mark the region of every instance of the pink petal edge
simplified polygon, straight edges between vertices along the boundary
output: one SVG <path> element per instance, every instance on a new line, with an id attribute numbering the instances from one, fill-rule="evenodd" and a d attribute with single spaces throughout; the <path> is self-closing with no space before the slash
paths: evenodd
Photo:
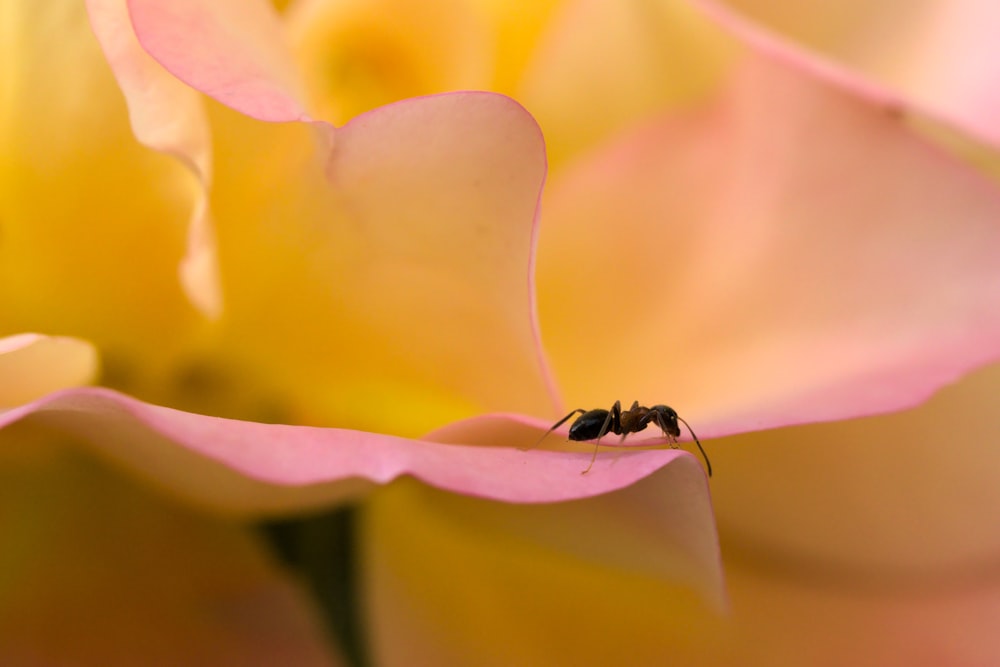
<path id="1" fill-rule="evenodd" d="M 624 488 L 670 464 L 681 465 L 687 475 L 700 476 L 706 498 L 709 486 L 699 462 L 685 451 L 669 449 L 602 453 L 590 474 L 580 475 L 590 458 L 590 452 L 567 453 L 534 449 L 522 452 L 517 446 L 531 447 L 541 431 L 503 416 L 474 418 L 449 427 L 440 439 L 496 444 L 503 441 L 513 446 L 465 446 L 342 429 L 255 423 L 194 414 L 145 403 L 105 388 L 81 388 L 61 391 L 0 414 L 0 429 L 23 420 L 51 426 L 83 438 L 96 452 L 174 492 L 222 510 L 242 513 L 291 511 L 357 497 L 374 484 L 385 484 L 402 475 L 410 475 L 432 486 L 460 494 L 515 503 L 548 503 L 589 497 Z"/>

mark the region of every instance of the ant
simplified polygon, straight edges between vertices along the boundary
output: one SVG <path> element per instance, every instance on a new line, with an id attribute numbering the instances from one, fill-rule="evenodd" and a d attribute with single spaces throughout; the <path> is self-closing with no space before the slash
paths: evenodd
<path id="1" fill-rule="evenodd" d="M 621 442 L 630 434 L 643 431 L 652 421 L 659 427 L 670 443 L 672 447 L 676 447 L 676 439 L 681 435 L 678 420 L 685 425 L 692 436 L 705 461 L 709 478 L 712 476 L 712 468 L 706 453 L 697 437 L 687 422 L 678 416 L 675 410 L 665 405 L 655 405 L 650 408 L 639 405 L 636 400 L 627 411 L 622 411 L 620 401 L 616 401 L 610 410 L 599 409 L 589 410 L 578 409 L 574 410 L 554 424 L 542 437 L 543 439 L 575 415 L 581 414 L 570 427 L 568 438 L 573 441 L 583 441 L 596 440 L 594 452 L 589 465 L 581 474 L 589 473 L 596 459 L 601 438 L 610 432 L 621 436 Z"/>

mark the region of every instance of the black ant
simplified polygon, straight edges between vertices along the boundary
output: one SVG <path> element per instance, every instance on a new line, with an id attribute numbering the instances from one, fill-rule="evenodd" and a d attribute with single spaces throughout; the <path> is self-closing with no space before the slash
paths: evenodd
<path id="1" fill-rule="evenodd" d="M 588 473 L 596 460 L 600 441 L 609 432 L 622 436 L 621 442 L 630 434 L 644 430 L 651 422 L 655 422 L 673 447 L 676 447 L 676 439 L 681 435 L 678 421 L 684 424 L 692 436 L 705 461 L 709 478 L 712 476 L 712 468 L 706 453 L 697 437 L 687 422 L 678 416 L 675 410 L 665 405 L 655 405 L 650 408 L 640 406 L 636 400 L 629 409 L 623 412 L 620 401 L 616 401 L 610 410 L 598 409 L 590 410 L 576 409 L 558 421 L 543 435 L 542 440 L 577 413 L 581 414 L 570 427 L 568 438 L 573 441 L 597 440 L 591 462 L 581 474 Z"/>

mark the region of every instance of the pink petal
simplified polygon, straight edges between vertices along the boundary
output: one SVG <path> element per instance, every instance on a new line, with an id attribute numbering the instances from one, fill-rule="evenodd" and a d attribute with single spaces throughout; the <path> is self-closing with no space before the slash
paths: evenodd
<path id="1" fill-rule="evenodd" d="M 993 183 L 919 141 L 880 107 L 853 98 L 782 63 L 750 55 L 728 95 L 702 114 L 660 120 L 603 152 L 551 190 L 539 253 L 541 318 L 558 377 L 580 407 L 606 406 L 616 399 L 672 403 L 701 436 L 893 410 L 911 405 L 1000 353 L 1000 274 L 995 256 L 1000 239 L 1000 193 Z"/>
<path id="2" fill-rule="evenodd" d="M 245 422 L 187 413 L 144 403 L 103 388 L 62 391 L 0 415 L 0 429 L 31 416 L 31 422 L 51 425 L 84 439 L 96 452 L 135 473 L 192 500 L 227 511 L 245 514 L 273 513 L 310 508 L 355 497 L 377 484 L 384 484 L 402 475 L 411 475 L 435 487 L 461 494 L 519 503 L 542 503 L 594 496 L 629 485 L 672 463 L 688 481 L 684 491 L 707 502 L 708 487 L 699 462 L 681 450 L 662 450 L 603 455 L 589 475 L 581 475 L 591 457 L 590 451 L 571 454 L 540 450 L 522 451 L 514 447 L 531 447 L 542 433 L 539 429 L 506 420 L 487 418 L 470 420 L 449 430 L 442 439 L 465 441 L 466 445 L 448 444 L 355 431 Z M 504 447 L 474 446 L 481 442 L 503 441 Z"/>
<path id="3" fill-rule="evenodd" d="M 970 133 L 996 145 L 1000 144 L 1000 93 L 996 83 L 1000 75 L 1000 55 L 994 47 L 1000 24 L 1000 8 L 990 0 L 931 0 L 916 7 L 906 1 L 873 4 L 865 1 L 832 3 L 802 11 L 793 3 L 764 0 L 734 0 L 730 2 L 696 0 L 692 3 L 702 8 L 725 28 L 763 52 L 785 60 L 846 87 L 897 102 L 959 126 Z"/>
<path id="4" fill-rule="evenodd" d="M 178 157 L 192 171 L 200 186 L 200 195 L 195 201 L 189 222 L 186 252 L 179 269 L 182 285 L 193 304 L 210 316 L 217 316 L 222 308 L 216 253 L 210 216 L 207 207 L 207 194 L 212 177 L 210 140 L 207 120 L 198 93 L 180 82 L 153 60 L 139 45 L 130 22 L 125 0 L 86 0 L 91 24 L 128 104 L 133 132 L 139 141 L 152 149 Z"/>
<path id="5" fill-rule="evenodd" d="M 194 88 L 246 115 L 265 121 L 307 120 L 306 113 L 299 99 L 299 82 L 281 27 L 278 15 L 271 5 L 263 0 L 224 0 L 206 3 L 195 0 L 126 0 L 137 38 L 147 52 L 172 74 Z"/>
<path id="6" fill-rule="evenodd" d="M 57 390 L 87 384 L 93 380 L 97 372 L 97 351 L 89 342 L 67 337 L 53 337 L 36 334 L 26 333 L 0 339 L 0 409 L 29 402 Z"/>
<path id="7" fill-rule="evenodd" d="M 7 665 L 263 665 L 288 664 L 316 666 L 341 664 L 332 653 L 315 608 L 292 579 L 278 569 L 246 527 L 190 512 L 126 483 L 97 465 L 82 463 L 78 456 L 11 465 L 8 459 L 0 470 L 0 531 L 4 535 L 3 576 L 0 581 L 0 663 Z"/>

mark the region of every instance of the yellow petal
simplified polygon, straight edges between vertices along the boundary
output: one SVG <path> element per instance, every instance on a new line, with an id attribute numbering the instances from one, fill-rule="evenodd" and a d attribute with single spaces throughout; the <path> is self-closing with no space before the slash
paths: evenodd
<path id="1" fill-rule="evenodd" d="M 152 349 L 159 355 L 178 343 L 199 317 L 180 287 L 176 269 L 185 252 L 187 223 L 199 188 L 191 174 L 174 159 L 141 146 L 132 133 L 121 92 L 94 37 L 82 3 L 74 1 L 8 3 L 3 25 L 10 35 L 9 57 L 0 62 L 6 87 L 0 126 L 0 203 L 3 213 L 3 242 L 0 246 L 0 332 L 57 331 L 83 336 L 102 348 L 115 347 L 146 359 Z"/>
<path id="2" fill-rule="evenodd" d="M 656 2 L 578 0 L 562 5 L 541 37 L 534 57 L 526 69 L 515 95 L 536 115 L 544 132 L 553 164 L 558 166 L 570 157 L 657 112 L 689 108 L 709 97 L 733 56 L 733 49 L 718 29 L 683 0 Z"/>
<path id="3" fill-rule="evenodd" d="M 366 598 L 376 660 L 381 664 L 569 665 L 656 664 L 679 647 L 697 646 L 711 637 L 712 628 L 693 629 L 689 618 L 714 618 L 722 606 L 721 576 L 709 514 L 678 498 L 668 504 L 651 500 L 672 497 L 670 471 L 618 492 L 593 499 L 546 506 L 504 505 L 446 495 L 412 483 L 399 483 L 376 494 L 366 506 L 362 533 Z M 700 532 L 689 520 L 697 516 L 708 519 Z"/>
<path id="4" fill-rule="evenodd" d="M 465 89 L 485 89 L 508 94 L 515 93 L 526 66 L 537 50 L 538 39 L 558 3 L 553 0 L 515 3 L 498 0 L 308 0 L 298 3 L 287 13 L 289 33 L 294 43 L 301 68 L 305 72 L 317 114 L 340 124 L 363 112 L 407 97 Z"/>
<path id="5" fill-rule="evenodd" d="M 551 539 L 523 530 L 522 508 L 508 506 L 484 513 L 482 504 L 396 486 L 375 497 L 365 512 L 363 525 L 365 593 L 374 655 L 380 666 L 441 665 L 583 667 L 613 665 L 677 665 L 709 667 L 771 667 L 777 665 L 804 667 L 910 665 L 975 667 L 996 664 L 1000 654 L 994 631 L 1000 600 L 993 558 L 980 569 L 952 568 L 943 578 L 907 577 L 890 568 L 881 576 L 826 568 L 827 562 L 807 562 L 805 567 L 747 549 L 722 534 L 724 560 L 731 605 L 725 614 L 703 603 L 691 590 L 665 577 L 667 558 L 658 574 L 642 567 L 618 568 L 589 561 L 552 545 L 563 535 L 635 553 L 634 544 L 620 541 L 620 532 L 583 514 L 550 525 Z"/>

